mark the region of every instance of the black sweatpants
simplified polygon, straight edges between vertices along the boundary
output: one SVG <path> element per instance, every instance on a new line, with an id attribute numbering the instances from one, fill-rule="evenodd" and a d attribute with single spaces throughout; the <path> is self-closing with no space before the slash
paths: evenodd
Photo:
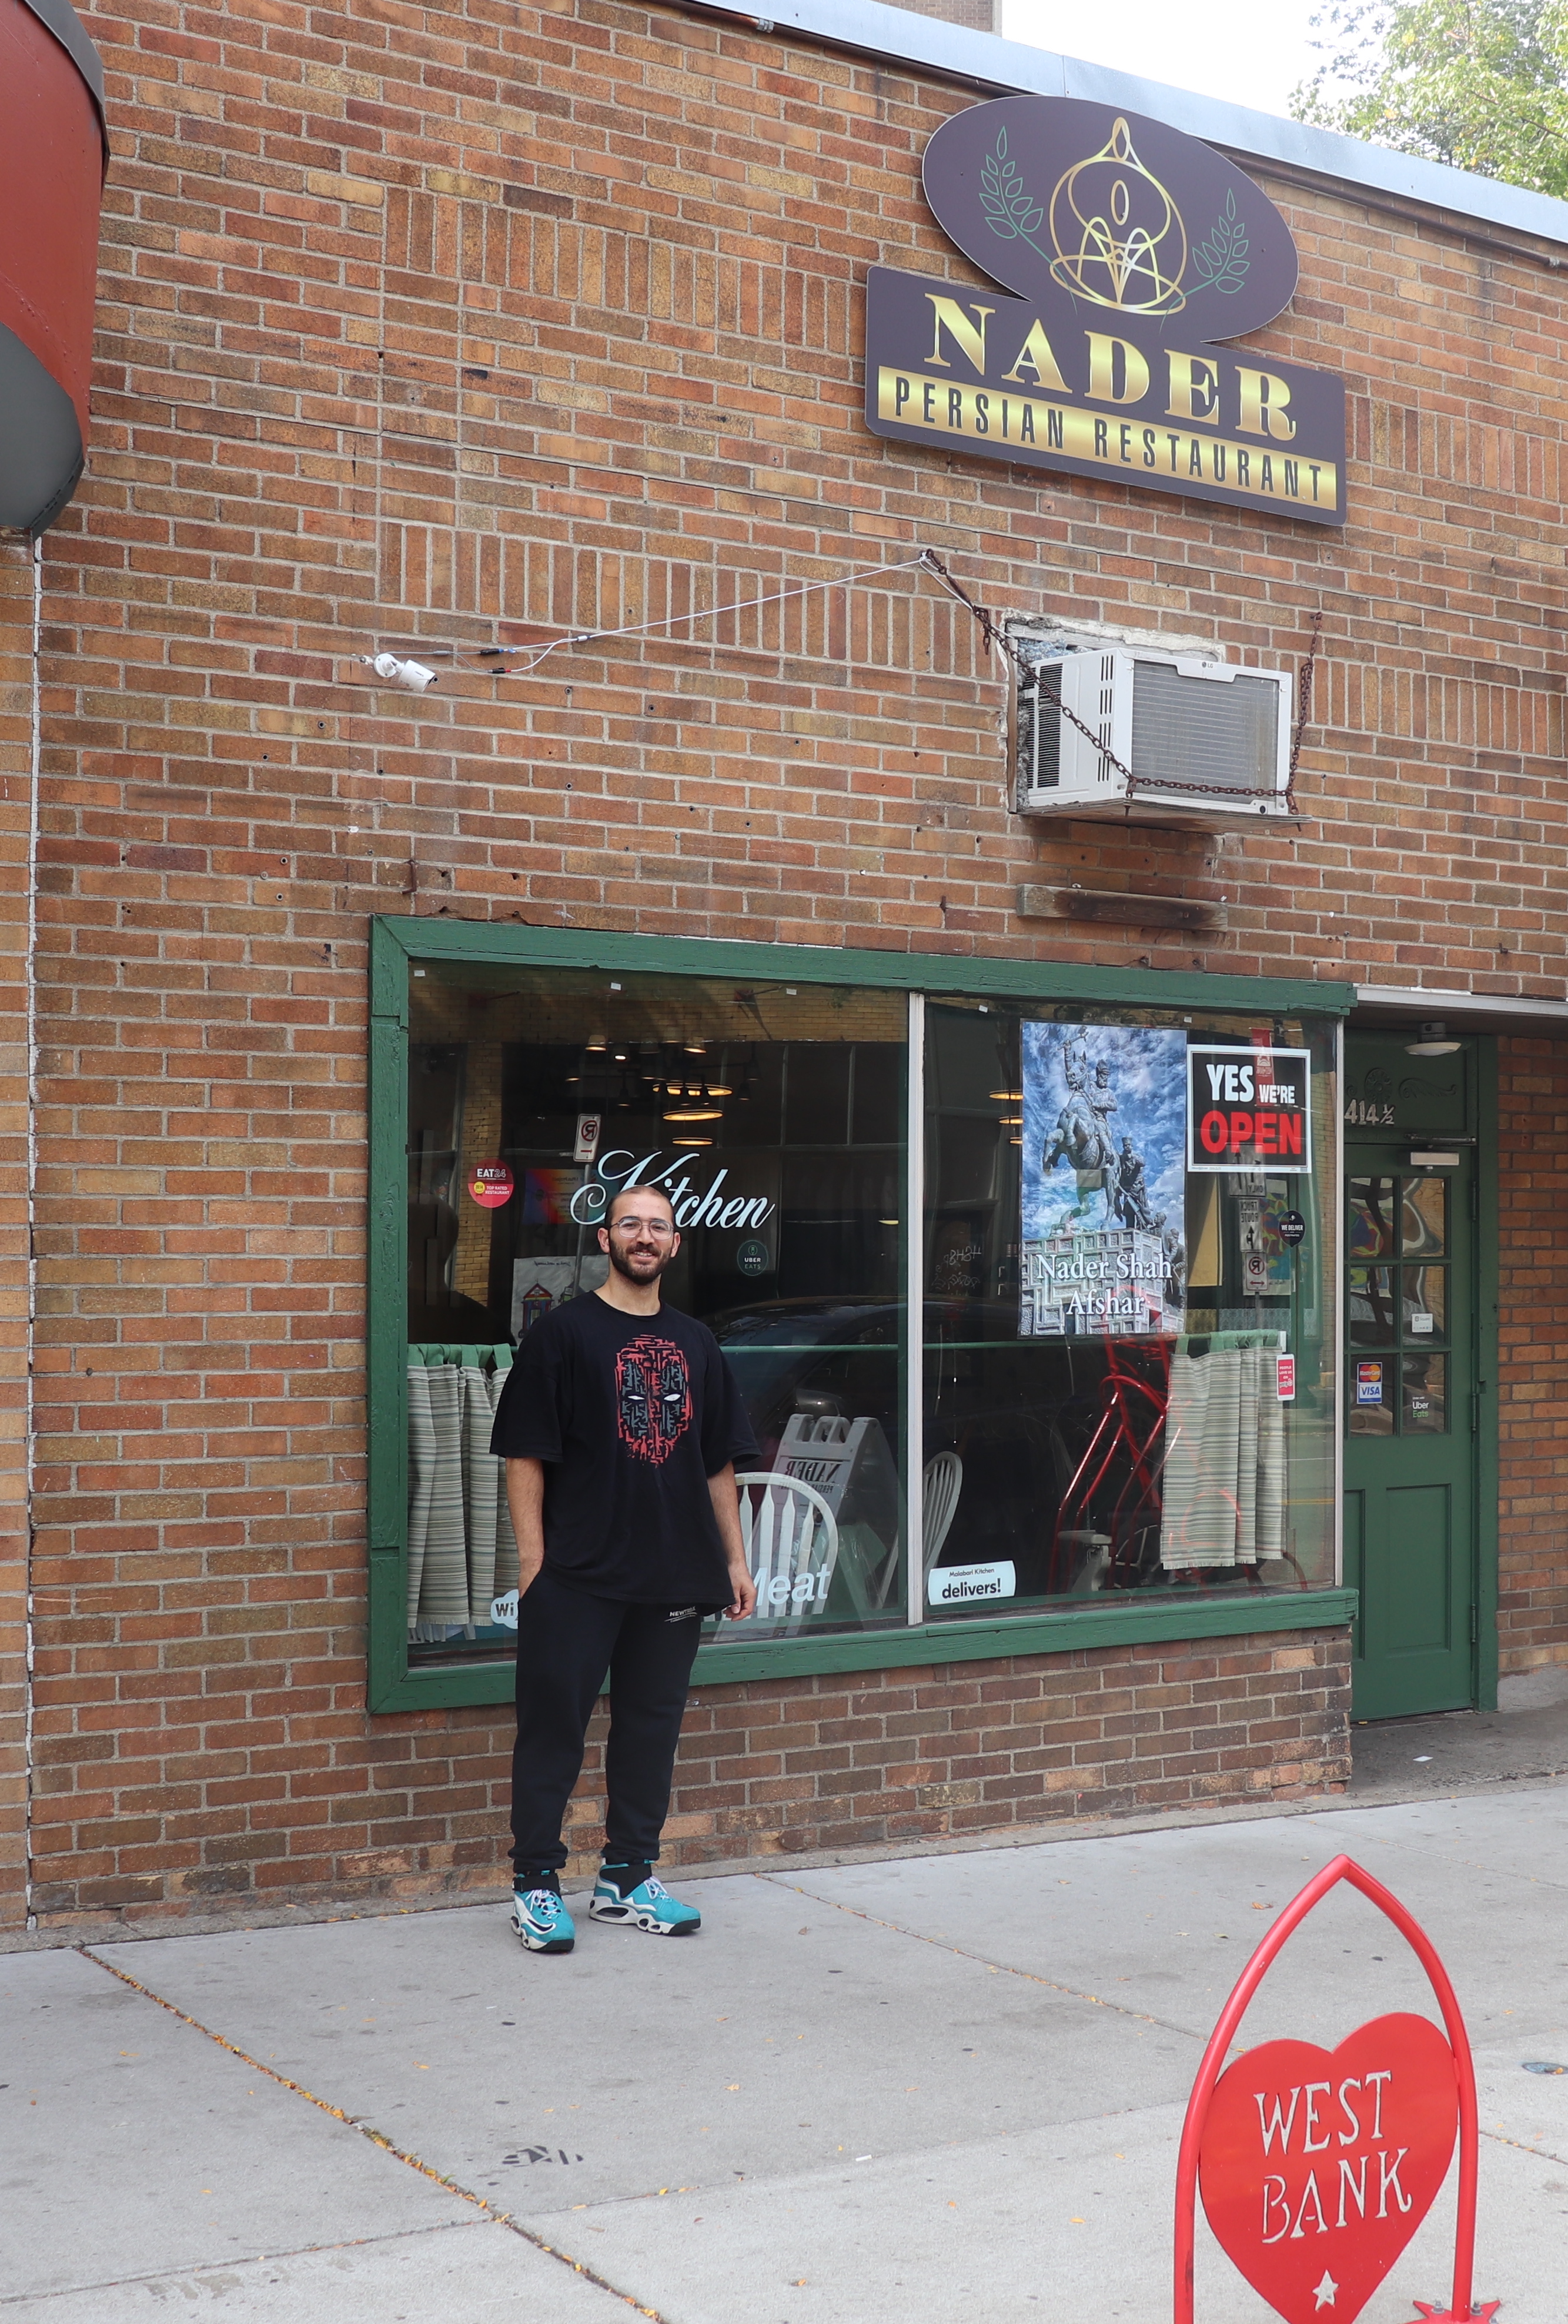
<path id="1" fill-rule="evenodd" d="M 513 1757 L 512 1798 L 512 1859 L 518 1871 L 559 1870 L 568 1858 L 561 1831 L 566 1806 L 581 1770 L 587 1724 L 607 1673 L 610 1682 L 611 1718 L 606 1756 L 607 1806 L 604 1858 L 611 1863 L 656 1862 L 702 1618 L 693 1609 L 672 1621 L 669 1608 L 610 1600 L 563 1584 L 542 1571 L 520 1600 L 516 1681 L 517 1737 Z"/>

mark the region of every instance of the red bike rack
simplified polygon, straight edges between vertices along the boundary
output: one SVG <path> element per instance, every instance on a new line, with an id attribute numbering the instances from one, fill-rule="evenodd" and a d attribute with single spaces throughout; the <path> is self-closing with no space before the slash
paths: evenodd
<path id="1" fill-rule="evenodd" d="M 1453 1986 L 1432 1941 L 1397 1897 L 1348 1856 L 1334 1858 L 1287 1905 L 1247 1964 L 1216 2024 L 1200 2065 L 1185 2120 L 1178 2157 L 1176 2189 L 1174 2324 L 1194 2324 L 1195 2213 L 1202 2163 L 1205 2208 L 1213 2210 L 1204 2140 L 1228 2051 L 1260 1982 L 1294 1932 L 1329 1892 L 1342 1881 L 1360 1893 L 1393 1923 L 1420 1960 L 1441 2010 L 1447 2044 L 1426 2018 L 1385 2017 L 1349 2037 L 1343 2050 L 1367 2036 L 1444 2053 L 1452 2060 L 1453 2087 L 1446 2095 L 1451 2107 L 1456 2097 L 1459 2155 L 1458 2207 L 1452 2302 L 1446 2310 L 1415 2302 L 1429 2324 L 1472 2324 L 1493 2316 L 1499 2302 L 1471 2306 L 1478 2163 L 1477 2103 L 1473 2066 L 1466 2029 Z M 1349 2324 L 1388 2271 L 1440 2190 L 1453 2144 L 1453 2114 L 1434 2135 L 1446 2142 L 1435 2181 L 1420 2199 L 1407 2198 L 1398 2208 L 1416 2214 L 1386 2259 L 1373 2256 L 1374 2278 L 1351 2292 L 1355 2308 L 1337 2306 L 1338 2287 L 1325 2266 L 1320 2284 L 1308 2281 L 1322 2262 L 1322 2251 L 1302 2236 L 1299 2218 L 1291 2237 L 1302 2236 L 1299 2279 L 1280 2289 L 1284 2259 L 1268 2263 L 1276 2279 L 1272 2292 L 1254 2282 L 1281 2316 L 1324 2314 L 1324 2324 Z M 1229 2071 L 1273 2050 L 1303 2054 L 1307 2045 L 1280 2043 L 1244 2055 Z M 1257 2111 L 1263 2153 L 1268 2155 L 1268 2126 L 1260 2098 Z M 1328 2082 L 1308 2084 L 1306 2124 L 1314 2127 L 1312 2090 L 1330 2090 Z M 1222 2163 L 1215 2162 L 1215 2193 L 1232 2192 L 1219 2184 Z M 1283 2230 L 1261 2239 L 1275 2246 L 1284 2239 Z M 1264 2193 L 1262 2218 L 1268 2224 L 1269 2195 Z M 1277 2138 L 1281 2123 L 1277 2110 L 1271 2128 Z M 1291 2133 L 1287 2129 L 1280 2145 L 1287 2151 Z M 1265 2182 L 1284 2189 L 1284 2178 Z"/>

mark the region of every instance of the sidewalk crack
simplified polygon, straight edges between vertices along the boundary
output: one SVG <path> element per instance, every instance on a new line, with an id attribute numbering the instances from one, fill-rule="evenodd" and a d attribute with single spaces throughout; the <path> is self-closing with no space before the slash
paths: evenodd
<path id="1" fill-rule="evenodd" d="M 48 2291 L 0 2294 L 0 2308 L 76 2297 L 89 2292 L 217 2273 L 224 2271 L 272 2264 L 327 2252 L 364 2248 L 433 2235 L 470 2230 L 476 2226 L 494 2223 L 479 2220 L 454 2220 L 424 2227 L 245 2255 L 241 2257 L 194 2262 L 125 2276 L 57 2286 Z"/>
<path id="2" fill-rule="evenodd" d="M 398 2144 L 362 2118 L 357 2118 L 248 2052 L 102 1957 L 88 1944 L 73 1948 L 79 1955 L 272 2081 L 301 2098 L 408 2167 L 429 2180 L 543 2253 L 656 2324 L 669 2324 L 659 2312 L 524 2226 L 513 2214 L 497 2209 L 478 2194 Z"/>
<path id="3" fill-rule="evenodd" d="M 1065 1997 L 1111 2011 L 1138 2023 L 1170 2032 L 1198 2044 L 1205 2037 L 1183 2024 L 1068 1986 L 1027 1969 L 996 1962 L 944 1938 L 936 1938 L 820 1894 L 774 1873 L 760 1872 L 753 1877 L 786 1887 L 818 1904 L 824 1904 L 870 1924 L 983 1967 L 991 1973 L 1009 1976 L 1032 1982 Z"/>

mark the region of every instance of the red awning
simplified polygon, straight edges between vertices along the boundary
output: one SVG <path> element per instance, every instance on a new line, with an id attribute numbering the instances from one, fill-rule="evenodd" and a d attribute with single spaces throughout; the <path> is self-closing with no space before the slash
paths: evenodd
<path id="1" fill-rule="evenodd" d="M 97 54 L 67 0 L 0 0 L 0 527 L 41 532 L 68 503 L 81 472 L 88 437 L 100 193 L 106 156 L 102 72 Z"/>

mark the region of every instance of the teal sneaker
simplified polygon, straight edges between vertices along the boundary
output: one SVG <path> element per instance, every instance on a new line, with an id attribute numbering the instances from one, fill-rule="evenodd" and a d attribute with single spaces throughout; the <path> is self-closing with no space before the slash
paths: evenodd
<path id="1" fill-rule="evenodd" d="M 557 1890 L 537 1887 L 525 1892 L 513 1891 L 512 1925 L 523 1946 L 530 1950 L 551 1953 L 569 1952 L 575 1945 L 575 1925 Z"/>
<path id="2" fill-rule="evenodd" d="M 640 1883 L 623 1893 L 609 1871 L 602 1867 L 589 1906 L 590 1917 L 604 1922 L 632 1923 L 650 1933 L 684 1935 L 696 1932 L 701 1923 L 701 1913 L 672 1897 L 651 1871 Z"/>

